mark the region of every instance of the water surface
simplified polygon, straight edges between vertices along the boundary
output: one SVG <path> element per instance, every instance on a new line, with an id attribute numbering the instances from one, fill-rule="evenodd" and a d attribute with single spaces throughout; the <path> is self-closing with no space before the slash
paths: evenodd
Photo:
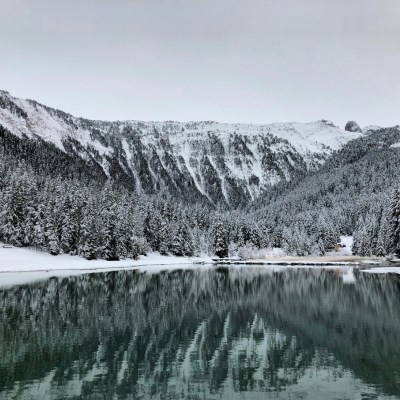
<path id="1" fill-rule="evenodd" d="M 400 399 L 400 282 L 397 276 L 376 275 L 329 269 L 290 269 L 277 271 L 267 268 L 237 267 L 233 268 L 182 270 L 149 274 L 136 271 L 120 271 L 59 278 L 0 290 L 0 399 L 283 399 Z"/>

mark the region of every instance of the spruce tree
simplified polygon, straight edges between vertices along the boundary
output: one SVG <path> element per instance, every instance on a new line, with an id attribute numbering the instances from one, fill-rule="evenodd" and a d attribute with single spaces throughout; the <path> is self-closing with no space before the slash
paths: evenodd
<path id="1" fill-rule="evenodd" d="M 54 227 L 54 224 L 51 217 L 50 217 L 46 225 L 46 230 L 47 248 L 51 255 L 58 255 L 60 252 L 59 239 L 58 239 L 56 231 Z"/>
<path id="2" fill-rule="evenodd" d="M 21 238 L 22 234 L 22 231 L 20 223 L 20 205 L 18 201 L 17 189 L 14 185 L 7 188 L 3 197 L 2 209 L 0 213 L 0 234 L 5 243 L 9 243 L 18 246 L 22 244 Z"/>
<path id="3" fill-rule="evenodd" d="M 213 229 L 213 235 L 212 233 L 213 241 L 213 248 L 215 255 L 221 258 L 228 257 L 228 253 L 229 245 L 228 235 L 226 227 L 223 221 L 218 221 L 215 225 Z"/>
<path id="4" fill-rule="evenodd" d="M 43 204 L 39 203 L 34 213 L 34 221 L 33 234 L 32 245 L 39 249 L 44 248 L 46 241 L 46 234 L 45 225 L 46 225 L 45 221 L 44 208 Z"/>
<path id="5" fill-rule="evenodd" d="M 78 253 L 86 259 L 91 260 L 96 258 L 97 249 L 96 246 L 96 236 L 97 232 L 95 224 L 94 210 L 94 206 L 93 202 L 89 202 L 84 211 L 84 215 L 81 226 L 80 232 L 80 236 Z"/>
<path id="6" fill-rule="evenodd" d="M 400 189 L 395 189 L 391 197 L 390 210 L 390 231 L 391 251 L 400 257 Z"/>

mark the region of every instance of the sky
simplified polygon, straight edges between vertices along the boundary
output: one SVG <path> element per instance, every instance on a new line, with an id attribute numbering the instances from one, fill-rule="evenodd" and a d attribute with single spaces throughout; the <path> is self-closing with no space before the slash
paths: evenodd
<path id="1" fill-rule="evenodd" d="M 308 122 L 325 118 L 343 127 L 347 120 L 355 120 L 362 126 L 371 125 L 392 126 L 400 123 L 400 0 L 67 0 L 0 0 L 0 87 L 17 97 L 34 99 L 49 106 L 91 119 L 114 120 L 136 119 L 145 120 L 214 120 L 222 122 L 268 123 L 282 121 Z"/>

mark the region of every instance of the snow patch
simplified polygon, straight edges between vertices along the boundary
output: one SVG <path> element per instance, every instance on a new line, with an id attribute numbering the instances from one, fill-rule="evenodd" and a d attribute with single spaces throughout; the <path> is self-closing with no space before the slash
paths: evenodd
<path id="1" fill-rule="evenodd" d="M 155 272 L 166 269 L 172 269 L 197 267 L 196 262 L 207 262 L 212 263 L 211 258 L 207 257 L 198 258 L 192 257 L 161 256 L 159 253 L 151 253 L 147 256 L 141 256 L 139 260 L 128 259 L 117 261 L 95 260 L 87 260 L 81 257 L 62 254 L 57 256 L 53 256 L 48 253 L 28 248 L 3 248 L 0 243 L 0 287 L 8 286 L 27 283 L 39 280 L 45 280 L 55 276 L 59 277 L 66 276 L 100 272 L 113 271 L 120 269 L 137 269 Z"/>

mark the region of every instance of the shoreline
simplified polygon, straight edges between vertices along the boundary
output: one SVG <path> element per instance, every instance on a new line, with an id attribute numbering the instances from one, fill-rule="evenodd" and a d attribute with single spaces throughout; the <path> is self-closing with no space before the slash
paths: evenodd
<path id="1" fill-rule="evenodd" d="M 362 272 L 375 273 L 395 273 L 400 274 L 400 264 L 392 265 L 383 259 L 375 257 L 368 257 L 349 256 L 329 254 L 325 256 L 317 257 L 270 256 L 260 259 L 238 260 L 223 260 L 215 262 L 208 256 L 194 257 L 163 256 L 158 253 L 151 253 L 146 256 L 141 256 L 138 260 L 128 259 L 118 261 L 96 260 L 87 260 L 78 256 L 72 256 L 63 254 L 54 256 L 42 251 L 30 248 L 4 248 L 0 242 L 0 287 L 7 287 L 21 284 L 25 284 L 40 280 L 44 280 L 54 277 L 64 277 L 77 275 L 125 270 L 139 270 L 145 272 L 155 273 L 166 270 L 219 267 L 240 266 L 291 268 L 313 267 L 320 268 L 340 268 L 353 267 L 358 269 Z"/>

